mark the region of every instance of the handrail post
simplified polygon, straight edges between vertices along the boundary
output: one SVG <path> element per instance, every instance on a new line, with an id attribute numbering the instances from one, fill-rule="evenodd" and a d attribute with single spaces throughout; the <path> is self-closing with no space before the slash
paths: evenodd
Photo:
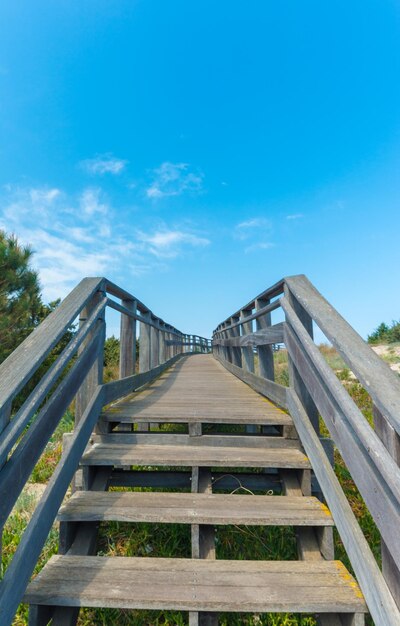
<path id="1" fill-rule="evenodd" d="M 400 465 L 400 437 L 378 409 L 374 404 L 373 409 L 375 431 L 397 464 Z M 400 571 L 392 556 L 389 548 L 381 537 L 382 573 L 397 605 L 400 609 Z"/>
<path id="2" fill-rule="evenodd" d="M 103 383 L 104 352 L 105 330 L 105 315 L 103 311 L 101 319 L 103 329 L 99 339 L 98 351 L 96 359 L 82 383 L 80 389 L 76 395 L 75 406 L 75 426 L 79 423 L 98 385 Z M 86 306 L 82 309 L 79 319 L 79 325 L 82 326 L 98 304 L 104 297 L 104 285 L 93 296 Z M 93 335 L 94 328 L 80 347 L 78 354 L 82 354 Z"/>
<path id="3" fill-rule="evenodd" d="M 166 356 L 166 342 L 165 344 L 166 337 L 165 326 L 166 326 L 164 322 L 162 322 L 161 325 L 162 330 L 160 330 L 159 337 L 159 363 L 161 364 L 165 363 L 167 359 Z"/>
<path id="4" fill-rule="evenodd" d="M 139 351 L 139 370 L 141 373 L 151 370 L 150 359 L 151 337 L 150 329 L 151 331 L 151 326 L 144 321 L 140 323 Z M 150 322 L 151 313 L 149 312 L 142 316 Z"/>
<path id="5" fill-rule="evenodd" d="M 151 346 L 150 355 L 150 369 L 156 368 L 159 364 L 159 333 L 158 329 L 151 325 L 150 330 L 150 335 L 151 337 L 150 342 Z"/>
<path id="6" fill-rule="evenodd" d="M 232 363 L 237 366 L 242 368 L 242 353 L 240 347 L 232 347 Z M 232 328 L 229 333 L 231 337 L 240 337 L 240 326 L 235 326 L 237 327 Z M 239 316 L 233 316 L 230 320 L 232 324 L 239 322 Z"/>
<path id="7" fill-rule="evenodd" d="M 222 355 L 225 360 L 229 362 L 231 362 L 231 355 L 230 348 L 227 346 L 222 346 Z M 221 339 L 225 339 L 229 337 L 229 331 L 224 331 L 224 327 L 228 325 L 225 322 L 222 326 Z"/>
<path id="8" fill-rule="evenodd" d="M 77 427 L 90 403 L 97 388 L 103 381 L 104 357 L 104 344 L 106 335 L 105 320 L 105 309 L 97 322 L 98 324 L 99 320 L 103 327 L 98 340 L 97 354 L 93 364 L 89 370 L 80 387 L 78 392 L 75 397 L 75 428 Z M 95 293 L 87 304 L 82 310 L 79 317 L 79 325 L 82 326 L 104 296 L 105 286 L 103 282 L 99 290 Z M 87 467 L 76 472 L 72 483 L 72 491 L 79 489 L 85 489 L 89 487 L 90 477 L 90 469 Z M 93 331 L 89 333 L 87 338 L 82 344 L 78 352 L 80 354 L 85 351 L 86 347 L 93 336 L 96 326 L 94 325 Z M 96 432 L 108 431 L 110 424 L 103 424 L 100 420 L 95 427 Z"/>
<path id="9" fill-rule="evenodd" d="M 252 347 L 241 347 L 242 355 L 242 365 L 244 370 L 249 372 L 254 373 L 254 353 Z M 251 321 L 242 324 L 242 335 L 252 334 L 252 322 Z M 243 320 L 252 314 L 252 309 L 243 309 L 240 314 L 240 319 Z"/>
<path id="10" fill-rule="evenodd" d="M 320 434 L 319 421 L 319 412 L 298 371 L 289 355 L 288 356 L 288 365 L 290 386 L 293 387 L 301 402 L 317 434 Z M 310 336 L 313 339 L 313 323 L 311 317 L 304 308 L 293 295 L 285 283 L 284 290 L 284 296 L 292 306 L 301 322 Z M 289 324 L 289 323 L 286 319 L 286 323 Z"/>
<path id="11" fill-rule="evenodd" d="M 121 318 L 120 343 L 120 378 L 122 378 L 135 374 L 136 366 L 136 319 L 122 313 Z M 137 302 L 134 300 L 122 300 L 122 305 L 136 315 L 137 309 Z"/>
<path id="12" fill-rule="evenodd" d="M 274 381 L 275 378 L 274 373 L 274 367 L 273 350 L 272 345 L 261 345 L 257 347 L 259 370 L 259 375 L 267 379 Z M 265 315 L 261 316 L 256 319 L 256 331 L 271 327 L 271 313 L 266 313 Z M 256 311 L 261 309 L 270 304 L 270 299 L 257 298 L 255 302 L 255 307 Z"/>

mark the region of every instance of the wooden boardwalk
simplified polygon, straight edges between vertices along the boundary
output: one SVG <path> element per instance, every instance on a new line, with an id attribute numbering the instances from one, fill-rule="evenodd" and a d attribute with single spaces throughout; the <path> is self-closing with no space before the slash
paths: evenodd
<path id="1" fill-rule="evenodd" d="M 144 390 L 125 398 L 116 405 L 103 413 L 103 418 L 110 422 L 134 423 L 165 422 L 177 423 L 256 424 L 285 426 L 293 423 L 290 417 L 264 397 L 256 393 L 241 381 L 232 375 L 210 355 L 194 355 L 190 358 L 181 360 Z"/>
<path id="2" fill-rule="evenodd" d="M 54 557 L 29 586 L 24 600 L 33 605 L 72 607 L 79 606 L 182 610 L 190 612 L 190 624 L 218 624 L 218 611 L 244 612 L 314 612 L 326 614 L 325 624 L 332 624 L 332 614 L 358 615 L 358 624 L 366 607 L 359 587 L 341 563 L 333 561 L 332 540 L 333 519 L 327 507 L 311 494 L 310 465 L 299 440 L 293 437 L 293 422 L 289 415 L 227 371 L 212 355 L 202 354 L 184 357 L 153 382 L 118 401 L 101 413 L 101 420 L 115 430 L 107 434 L 93 435 L 81 459 L 81 467 L 93 471 L 124 466 L 127 474 L 140 466 L 155 474 L 153 468 L 189 467 L 192 492 L 153 492 L 78 491 L 64 504 L 59 513 L 66 555 Z M 72 538 L 78 526 L 100 523 L 107 521 L 189 524 L 192 529 L 192 559 L 175 559 L 80 556 Z M 217 559 L 214 526 L 231 525 L 291 526 L 297 528 L 300 561 L 224 561 Z M 245 467 L 250 473 L 259 468 L 276 472 L 277 495 L 227 494 L 219 493 L 219 476 Z M 179 425 L 178 432 L 160 431 L 159 426 L 166 423 Z M 239 485 L 246 487 L 246 479 L 237 474 Z M 290 427 L 291 438 L 283 437 L 286 427 Z M 187 425 L 187 433 L 182 433 L 182 424 Z M 143 432 L 132 432 L 135 426 Z"/>
<path id="3" fill-rule="evenodd" d="M 183 333 L 154 314 L 143 302 L 105 278 L 84 278 L 49 317 L 0 365 L 0 533 L 4 533 L 15 504 L 67 409 L 73 404 L 75 413 L 74 431 L 64 436 L 62 456 L 0 582 L 0 626 L 11 626 L 21 600 L 29 604 L 29 626 L 76 626 L 80 607 L 109 608 L 107 625 L 118 626 L 118 609 L 136 609 L 132 623 L 149 626 L 140 610 L 183 611 L 183 621 L 191 626 L 218 626 L 220 612 L 257 614 L 253 623 L 270 624 L 269 613 L 315 614 L 317 626 L 364 626 L 364 616 L 369 611 L 376 626 L 400 626 L 400 381 L 303 275 L 283 278 L 219 324 L 210 339 Z M 143 556 L 103 556 L 96 546 L 100 527 L 111 544 L 119 522 L 130 525 L 134 534 L 136 524 L 185 525 L 192 537 L 185 558 Z M 313 341 L 314 324 L 320 328 L 367 391 L 373 403 L 375 428 L 371 427 Z M 339 452 L 381 535 L 382 572 L 367 542 L 332 466 L 334 445 Z M 103 383 L 106 311 L 110 308 L 121 314 L 119 379 Z M 253 561 L 254 551 L 228 554 L 217 539 L 230 525 L 263 534 L 264 552 Z M 51 558 L 36 577 L 32 577 L 56 518 L 59 522 L 59 553 Z M 268 543 L 281 526 L 296 544 L 289 560 Z M 276 348 L 285 345 L 288 363 L 288 387 L 276 383 Z M 79 317 L 79 326 L 51 367 L 46 369 L 46 358 Z M 346 551 L 356 580 L 334 556 L 334 527 Z M 273 325 L 272 316 L 280 308 L 279 322 Z M 15 408 L 24 387 L 26 400 Z M 329 435 L 320 434 L 321 419 Z M 271 553 L 282 560 L 268 560 Z"/>

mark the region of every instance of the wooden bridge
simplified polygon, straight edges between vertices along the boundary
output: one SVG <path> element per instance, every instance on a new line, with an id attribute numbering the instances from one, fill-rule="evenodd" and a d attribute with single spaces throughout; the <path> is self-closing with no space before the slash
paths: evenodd
<path id="1" fill-rule="evenodd" d="M 377 626 L 400 626 L 400 470 L 400 381 L 302 275 L 281 280 L 218 325 L 211 340 L 183 333 L 161 320 L 134 296 L 103 278 L 86 278 L 0 367 L 0 523 L 3 527 L 42 452 L 70 403 L 75 399 L 75 430 L 65 437 L 63 455 L 27 527 L 0 584 L 0 625 L 10 625 L 21 600 L 30 604 L 29 625 L 76 625 L 80 607 L 174 610 L 187 612 L 189 624 L 218 625 L 218 613 L 312 613 L 321 626 L 361 626 L 368 611 Z M 96 540 L 100 524 L 109 521 L 185 524 L 191 527 L 191 554 L 183 558 L 97 556 Z M 298 560 L 249 560 L 244 553 L 239 560 L 218 558 L 217 528 L 228 525 L 287 526 L 295 528 Z M 313 325 L 321 329 L 369 393 L 375 405 L 375 429 L 370 426 L 313 343 Z M 333 445 L 338 449 L 382 536 L 382 572 L 377 564 L 332 468 Z M 102 381 L 106 307 L 121 312 L 120 379 L 106 384 Z M 79 328 L 52 366 L 42 376 L 18 412 L 13 410 L 13 401 L 78 316 Z M 59 551 L 34 579 L 30 579 L 54 520 L 59 519 Z M 274 346 L 285 344 L 289 359 L 289 387 L 274 381 Z M 340 535 L 357 581 L 334 555 L 333 526 Z M 321 418 L 330 434 L 329 440 L 320 435 Z M 137 329 L 140 348 L 136 364 Z M 72 496 L 66 496 L 72 482 Z"/>

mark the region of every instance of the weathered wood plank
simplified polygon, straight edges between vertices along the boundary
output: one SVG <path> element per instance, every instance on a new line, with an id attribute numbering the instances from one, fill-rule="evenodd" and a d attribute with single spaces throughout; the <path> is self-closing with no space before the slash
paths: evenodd
<path id="1" fill-rule="evenodd" d="M 307 357 L 291 329 L 287 326 L 286 343 L 289 351 L 307 385 L 328 428 L 380 531 L 384 539 L 391 549 L 395 562 L 400 563 L 400 546 L 398 539 L 397 526 L 400 514 L 399 486 L 400 471 L 386 450 L 361 414 L 357 416 L 358 409 L 354 406 L 352 409 L 353 417 L 351 424 L 347 418 L 350 412 L 341 408 L 338 403 L 344 390 L 338 390 L 338 394 L 333 395 L 326 389 L 326 383 L 330 377 L 321 378 L 316 371 L 314 363 Z M 336 386 L 335 376 L 330 371 L 332 387 Z M 349 397 L 346 400 L 347 406 L 354 404 Z M 364 432 L 364 444 L 360 440 L 360 435 Z M 386 458 L 385 467 L 382 467 L 382 458 Z M 357 433 L 354 429 L 358 422 L 359 426 Z"/>
<path id="2" fill-rule="evenodd" d="M 224 339 L 214 339 L 214 345 L 219 345 L 227 347 L 250 347 L 265 346 L 277 343 L 283 343 L 283 324 L 278 324 L 270 328 L 267 328 L 241 336 Z"/>
<path id="3" fill-rule="evenodd" d="M 301 440 L 312 463 L 313 469 L 321 486 L 328 505 L 358 580 L 375 623 L 390 626 L 400 626 L 400 614 L 372 553 L 331 466 L 326 456 L 316 433 L 299 399 L 291 389 L 288 394 L 289 407 Z M 340 612 L 339 607 L 333 610 Z"/>
<path id="4" fill-rule="evenodd" d="M 154 369 L 143 372 L 117 381 L 113 381 L 104 385 L 105 400 L 105 404 L 108 404 L 118 399 L 127 395 L 136 389 L 138 389 L 156 378 L 165 370 L 172 366 L 182 355 L 178 355 L 171 358 L 170 360 Z"/>
<path id="5" fill-rule="evenodd" d="M 220 466 L 227 467 L 266 467 L 310 468 L 309 461 L 301 451 L 293 448 L 273 448 L 241 447 L 190 445 L 164 445 L 113 443 L 96 443 L 88 448 L 82 458 L 82 465 L 134 465 L 175 466 L 191 467 L 195 466 L 214 467 Z M 130 437 L 129 433 L 123 437 Z"/>
<path id="6" fill-rule="evenodd" d="M 216 357 L 223 366 L 230 372 L 251 386 L 255 390 L 268 398 L 283 408 L 287 408 L 287 402 L 286 398 L 287 388 L 272 381 L 263 378 L 251 372 L 247 372 L 223 359 Z"/>
<path id="7" fill-rule="evenodd" d="M 375 429 L 378 436 L 383 443 L 396 464 L 400 466 L 400 438 L 391 425 L 387 422 L 378 409 L 374 405 L 374 419 Z M 393 557 L 390 550 L 383 539 L 381 541 L 382 567 L 382 571 L 385 579 L 400 610 L 400 567 Z"/>
<path id="8" fill-rule="evenodd" d="M 30 428 L 17 447 L 9 460 L 0 471 L 0 526 L 4 524 L 22 489 L 45 447 L 50 437 L 72 400 L 82 381 L 82 377 L 97 355 L 97 344 L 99 340 L 99 335 L 95 335 L 84 353 L 80 355 L 75 363 L 43 408 Z"/>
<path id="9" fill-rule="evenodd" d="M 308 280 L 304 275 L 291 277 L 286 279 L 289 289 L 304 308 L 308 312 L 331 342 L 371 396 L 381 412 L 389 421 L 398 434 L 400 434 L 400 380 L 358 334 L 323 297 Z"/>
<path id="10" fill-rule="evenodd" d="M 145 321 L 140 322 L 139 349 L 139 372 L 141 373 L 149 371 L 151 368 L 151 326 L 147 323 L 151 321 L 151 315 L 149 312 L 145 317 Z"/>
<path id="11" fill-rule="evenodd" d="M 102 282 L 102 278 L 85 278 L 79 284 L 64 300 L 61 305 L 44 320 L 0 366 L 0 408 L 7 405 L 12 398 L 17 394 L 31 377 L 77 316 L 86 303 L 100 287 Z"/>
<path id="12" fill-rule="evenodd" d="M 73 434 L 68 452 L 57 466 L 47 486 L 43 496 L 36 508 L 24 533 L 11 563 L 8 567 L 0 586 L 0 613 L 1 623 L 8 626 L 12 621 L 49 532 L 79 462 L 80 458 L 99 415 L 103 400 L 103 394 L 102 387 L 98 387 L 82 418 L 78 424 Z"/>
<path id="13" fill-rule="evenodd" d="M 233 317 L 240 317 L 241 310 L 253 309 L 257 300 L 271 300 L 275 297 L 283 293 L 285 281 L 283 278 L 274 285 L 261 293 L 243 307 L 236 312 L 226 320 L 220 324 L 217 328 L 215 332 L 219 332 L 221 325 L 228 321 Z M 256 311 L 252 316 L 248 318 L 248 321 L 255 319 L 259 316 L 274 310 L 280 306 L 280 301 L 276 300 L 262 309 L 263 310 Z M 233 326 L 227 326 L 228 331 Z"/>
<path id="14" fill-rule="evenodd" d="M 105 305 L 104 299 L 95 309 L 85 325 L 78 331 L 60 355 L 56 361 L 49 369 L 27 399 L 0 436 L 0 467 L 2 466 L 8 454 L 39 407 L 71 359 L 75 354 L 92 329 L 97 317 L 102 315 Z"/>
<path id="15" fill-rule="evenodd" d="M 190 523 L 221 525 L 226 524 L 304 526 L 333 526 L 333 520 L 326 506 L 315 497 L 303 497 L 301 493 L 294 496 L 269 496 L 233 495 L 205 493 L 200 491 L 196 493 L 145 493 L 93 492 L 76 492 L 61 508 L 58 517 L 61 522 L 92 521 L 109 521 L 177 523 L 192 524 Z M 210 489 L 212 481 L 210 474 Z"/>
<path id="16" fill-rule="evenodd" d="M 260 345 L 257 350 L 259 367 L 259 375 L 264 378 L 274 381 L 274 365 L 273 350 L 271 345 Z M 267 313 L 264 315 L 259 316 L 256 320 L 256 330 L 259 331 L 271 328 L 271 313 Z M 264 308 L 270 304 L 270 299 L 260 299 L 260 298 L 255 301 L 256 312 L 260 312 Z"/>
<path id="17" fill-rule="evenodd" d="M 297 440 L 287 440 L 281 437 L 271 436 L 248 435 L 236 434 L 205 434 L 201 435 L 201 424 L 198 422 L 198 431 L 194 434 L 202 436 L 191 436 L 190 434 L 163 432 L 139 433 L 115 433 L 96 435 L 91 436 L 91 445 L 101 444 L 105 446 L 117 446 L 121 444 L 132 446 L 139 446 L 143 447 L 147 445 L 160 447 L 167 446 L 180 446 L 184 448 L 194 447 L 233 448 L 239 452 L 241 448 L 252 449 L 266 450 L 278 449 L 285 450 L 302 451 L 301 443 Z M 191 430 L 196 424 L 191 424 Z"/>
<path id="18" fill-rule="evenodd" d="M 120 340 L 120 358 L 119 373 L 121 379 L 135 374 L 136 366 L 136 320 L 122 313 L 121 317 Z M 130 299 L 128 300 L 123 300 L 123 305 L 134 314 L 136 314 L 137 308 L 137 301 Z"/>
<path id="19" fill-rule="evenodd" d="M 79 350 L 79 354 L 84 353 L 90 344 L 92 338 L 97 334 L 99 335 L 97 346 L 97 354 L 91 366 L 87 368 L 87 372 L 78 390 L 75 400 L 75 425 L 78 423 L 85 411 L 98 385 L 102 384 L 103 380 L 104 356 L 105 328 L 105 317 L 103 312 L 97 319 L 96 327 L 94 326 L 88 337 L 82 344 Z M 79 321 L 80 325 L 84 325 L 86 321 L 97 307 L 103 297 L 103 293 L 98 291 L 92 297 L 87 303 L 81 312 Z M 105 290 L 105 280 L 101 284 L 101 289 Z"/>
<path id="20" fill-rule="evenodd" d="M 102 418 L 111 422 L 119 421 L 129 423 L 151 421 L 189 422 L 198 421 L 208 423 L 292 425 L 292 420 L 288 415 L 252 390 L 243 382 L 232 376 L 210 355 L 186 355 L 174 368 L 164 374 L 145 389 L 124 398 L 109 408 L 102 414 Z M 126 383 L 110 383 L 105 388 L 118 388 L 128 393 L 130 383 L 127 379 Z"/>
<path id="21" fill-rule="evenodd" d="M 53 556 L 48 564 L 29 586 L 24 600 L 34 604 L 47 603 L 95 607 L 108 607 L 154 609 L 245 612 L 344 612 L 365 611 L 366 607 L 357 584 L 341 563 L 335 561 L 318 563 L 266 561 L 238 561 L 117 557 L 67 557 Z"/>

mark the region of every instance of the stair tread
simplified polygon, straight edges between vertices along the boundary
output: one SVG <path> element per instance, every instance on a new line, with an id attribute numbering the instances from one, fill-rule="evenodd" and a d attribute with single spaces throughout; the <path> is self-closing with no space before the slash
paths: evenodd
<path id="1" fill-rule="evenodd" d="M 113 434 L 93 437 L 81 460 L 81 465 L 121 465 L 184 466 L 190 467 L 197 466 L 214 467 L 291 468 L 306 469 L 311 467 L 309 460 L 301 450 L 297 448 L 297 441 L 286 441 L 281 438 L 248 438 L 247 445 L 233 445 L 235 438 L 223 437 L 218 438 L 206 436 L 190 437 L 183 435 L 130 435 Z M 219 442 L 231 444 L 232 445 L 218 445 Z M 210 445 L 213 440 L 215 444 Z"/>
<path id="2" fill-rule="evenodd" d="M 75 493 L 60 510 L 58 520 L 63 521 L 111 521 L 208 524 L 279 525 L 308 526 L 332 526 L 333 522 L 329 509 L 315 497 L 264 496 L 187 493 L 131 492 L 101 492 L 85 491 Z"/>
<path id="3" fill-rule="evenodd" d="M 302 561 L 241 561 L 149 558 L 143 557 L 84 557 L 55 555 L 28 587 L 23 601 L 34 604 L 134 609 L 187 610 L 191 611 L 276 612 L 366 612 L 366 606 L 359 587 L 342 563 L 335 561 L 306 562 Z"/>

